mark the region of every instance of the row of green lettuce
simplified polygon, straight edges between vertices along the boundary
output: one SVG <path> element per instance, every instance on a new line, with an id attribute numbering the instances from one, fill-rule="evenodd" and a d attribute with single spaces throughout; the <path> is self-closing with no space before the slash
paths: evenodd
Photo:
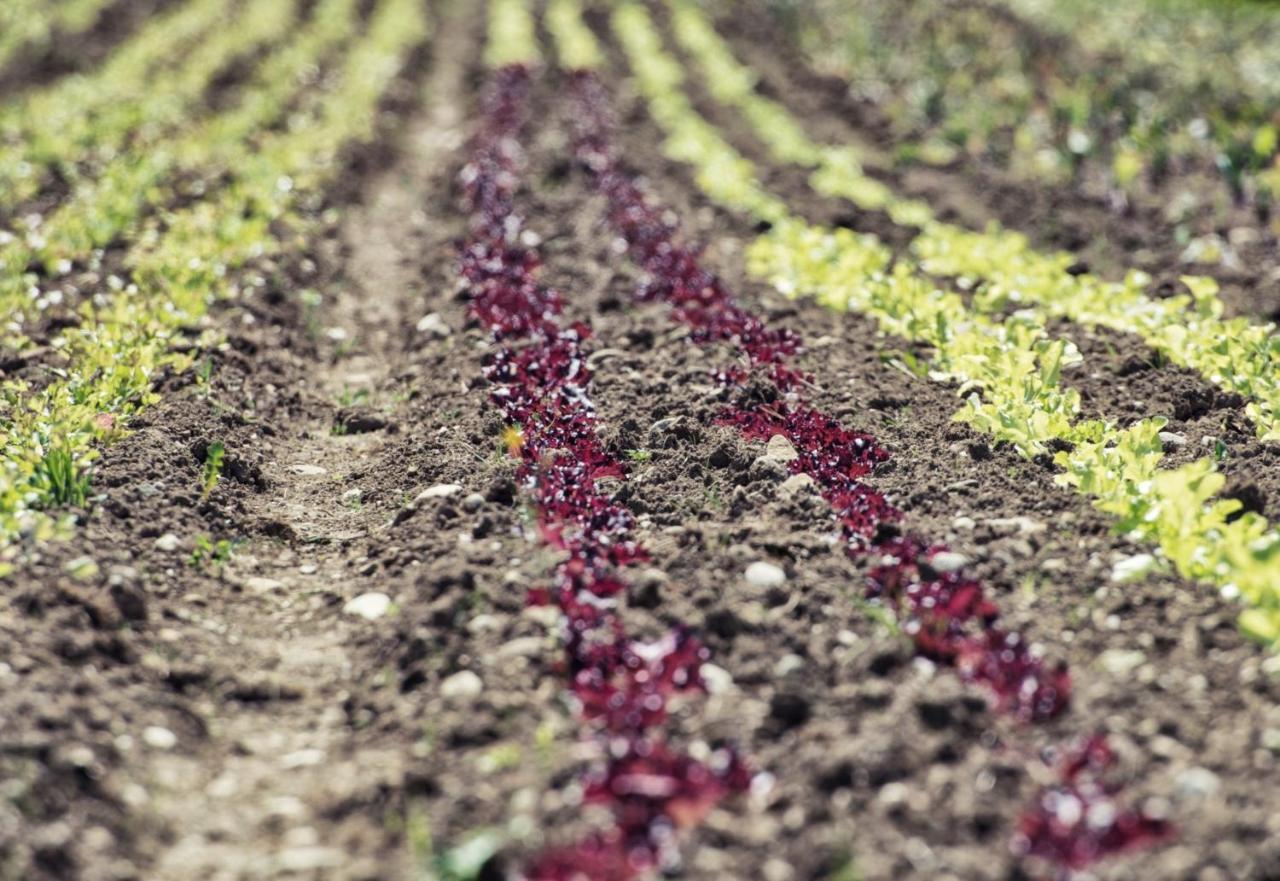
<path id="1" fill-rule="evenodd" d="M 1043 254 L 1033 249 L 1024 235 L 994 227 L 978 232 L 938 221 L 926 203 L 898 195 L 884 183 L 865 174 L 856 151 L 848 147 L 816 144 L 784 106 L 758 93 L 755 74 L 737 60 L 701 11 L 686 0 L 669 0 L 675 36 L 698 67 L 708 89 L 717 100 L 740 112 L 775 161 L 809 168 L 811 187 L 824 195 L 845 199 L 866 210 L 885 210 L 895 222 L 919 229 L 911 249 L 925 270 L 933 275 L 961 280 L 965 287 L 974 287 L 974 308 L 992 313 L 1027 307 L 1089 327 L 1099 326 L 1136 335 L 1171 362 L 1194 370 L 1220 388 L 1245 397 L 1260 439 L 1280 440 L 1280 341 L 1273 324 L 1254 324 L 1246 318 L 1225 319 L 1214 280 L 1189 277 L 1187 294 L 1157 299 L 1146 294 L 1151 278 L 1133 270 L 1120 281 L 1108 281 L 1093 274 L 1068 272 L 1076 258 L 1067 253 Z"/>
<path id="2" fill-rule="evenodd" d="M 57 342 L 64 364 L 42 383 L 10 381 L 0 386 L 0 566 L 11 565 L 27 546 L 65 533 L 73 523 L 61 506 L 85 502 L 90 469 L 103 443 L 120 438 L 128 417 L 157 400 L 152 384 L 159 371 L 189 367 L 190 356 L 173 351 L 176 333 L 196 325 L 213 301 L 238 294 L 237 269 L 285 246 L 281 236 L 292 235 L 307 223 L 299 208 L 339 173 L 344 147 L 371 139 L 375 132 L 379 102 L 415 47 L 428 36 L 429 23 L 421 0 L 379 0 L 363 33 L 353 39 L 322 85 L 294 97 L 286 125 L 268 125 L 277 114 L 263 114 L 260 129 L 246 133 L 238 149 L 226 144 L 222 179 L 208 194 L 181 208 L 157 209 L 127 252 L 128 278 L 78 306 L 78 323 L 62 332 Z M 353 0 L 320 0 L 312 21 L 285 46 L 263 60 L 261 70 L 268 78 L 246 92 L 245 105 L 274 101 L 279 90 L 301 88 L 303 80 L 290 77 L 283 58 L 309 65 L 353 27 Z M 210 135 L 229 123 L 210 122 Z"/>
<path id="3" fill-rule="evenodd" d="M 34 137 L 21 142 L 25 155 L 16 167 L 39 170 L 23 179 L 34 183 L 53 173 L 74 180 L 68 194 L 46 215 L 0 244 L 0 309 L 7 317 L 2 344 L 15 351 L 33 343 L 25 337 L 26 325 L 62 299 L 59 276 L 91 262 L 98 250 L 131 233 L 144 216 L 171 200 L 180 181 L 190 190 L 194 180 L 203 181 L 218 169 L 235 166 L 251 149 L 250 137 L 283 115 L 310 72 L 356 22 L 353 3 L 322 4 L 308 26 L 279 48 L 272 48 L 297 25 L 295 0 L 269 0 L 246 8 L 241 24 L 245 30 L 219 29 L 188 56 L 190 63 L 158 87 L 139 92 L 107 114 L 92 112 L 70 116 L 65 140 L 49 132 L 47 142 Z M 246 85 L 235 93 L 238 103 L 207 118 L 199 118 L 200 96 L 212 79 L 238 59 L 251 59 L 266 52 Z M 11 193 L 14 202 L 39 190 L 38 182 L 32 193 Z"/>
<path id="4" fill-rule="evenodd" d="M 1092 498 L 1096 506 L 1114 517 L 1121 532 L 1154 547 L 1149 566 L 1170 566 L 1187 578 L 1211 584 L 1246 604 L 1239 623 L 1251 637 L 1280 646 L 1280 588 L 1273 576 L 1280 561 L 1280 535 L 1256 514 L 1240 511 L 1240 502 L 1217 497 L 1225 481 L 1211 457 L 1175 469 L 1162 469 L 1161 419 L 1148 419 L 1123 429 L 1108 421 L 1081 419 L 1079 393 L 1062 385 L 1062 374 L 1083 360 L 1073 345 L 1046 332 L 1042 313 L 1024 309 L 1005 317 L 976 312 L 956 293 L 940 289 L 909 257 L 894 260 L 889 249 L 874 236 L 812 225 L 791 214 L 783 201 L 760 184 L 754 169 L 691 104 L 679 62 L 670 54 L 645 7 L 633 1 L 615 4 L 611 24 L 653 118 L 664 132 L 664 154 L 691 167 L 698 187 L 715 203 L 771 225 L 748 249 L 749 272 L 790 296 L 809 296 L 834 309 L 856 311 L 875 319 L 885 332 L 933 348 L 932 379 L 958 383 L 965 404 L 956 418 L 1031 457 L 1068 444 L 1054 459 L 1061 468 L 1057 481 Z M 572 64 L 588 63 L 592 53 L 562 46 L 562 57 Z M 588 31 L 577 29 L 575 40 L 590 39 Z M 551 29 L 556 37 L 566 32 L 562 24 Z"/>

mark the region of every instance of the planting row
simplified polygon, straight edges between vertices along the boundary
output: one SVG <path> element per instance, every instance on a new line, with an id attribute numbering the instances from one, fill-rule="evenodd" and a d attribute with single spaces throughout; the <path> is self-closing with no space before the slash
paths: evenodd
<path id="1" fill-rule="evenodd" d="M 958 382 L 966 403 L 958 418 L 1031 456 L 1065 444 L 1055 457 L 1064 472 L 1056 479 L 1094 498 L 1097 506 L 1116 517 L 1118 528 L 1158 547 L 1158 553 L 1135 564 L 1134 576 L 1167 562 L 1185 577 L 1212 584 L 1248 605 L 1240 623 L 1251 636 L 1272 644 L 1280 643 L 1280 592 L 1270 574 L 1280 556 L 1280 534 L 1259 514 L 1241 511 L 1241 502 L 1217 497 L 1225 482 L 1212 457 L 1174 469 L 1161 469 L 1163 419 L 1148 419 L 1124 429 L 1104 420 L 1080 420 L 1079 393 L 1062 385 L 1062 370 L 1081 360 L 1072 343 L 1046 334 L 1043 314 L 1023 309 L 1003 319 L 972 310 L 959 295 L 941 289 L 909 259 L 897 259 L 876 238 L 846 229 L 822 229 L 791 215 L 782 201 L 759 184 L 751 163 L 735 151 L 711 124 L 697 114 L 684 92 L 681 67 L 666 51 L 649 15 L 637 4 L 621 4 L 614 10 L 613 25 L 655 121 L 667 132 L 666 155 L 694 167 L 696 180 L 708 197 L 730 210 L 747 213 L 772 227 L 749 248 L 749 269 L 788 296 L 807 295 L 835 309 L 852 309 L 873 317 L 888 333 L 934 347 L 933 378 Z"/>
<path id="2" fill-rule="evenodd" d="M 262 72 L 277 75 L 246 91 L 244 102 L 201 130 L 212 150 L 222 150 L 221 184 L 188 206 L 155 217 L 126 255 L 124 277 L 111 276 L 105 290 L 77 305 L 73 320 L 49 341 L 57 367 L 42 368 L 37 379 L 5 383 L 0 401 L 4 417 L 0 440 L 0 563 L 17 555 L 22 546 L 64 531 L 71 521 L 56 509 L 85 502 L 89 489 L 89 470 L 99 443 L 120 437 L 126 417 L 155 400 L 150 384 L 161 368 L 187 366 L 190 357 L 171 351 L 174 334 L 193 325 L 214 300 L 237 293 L 236 268 L 281 248 L 283 234 L 306 227 L 302 213 L 341 166 L 342 150 L 374 135 L 379 101 L 429 27 L 417 0 L 380 0 L 365 31 L 335 64 L 329 83 L 294 100 L 299 71 L 340 38 L 354 7 L 348 0 L 321 0 L 315 20 L 287 46 L 264 61 Z M 299 104 L 288 128 L 266 130 L 288 102 Z M 133 204 L 143 195 L 118 193 Z"/>
<path id="3" fill-rule="evenodd" d="M 575 843 L 557 846 L 534 857 L 521 874 L 530 881 L 568 881 L 585 878 L 618 881 L 679 865 L 676 831 L 696 824 L 722 797 L 749 788 L 752 775 L 731 748 L 716 749 L 702 762 L 669 742 L 663 732 L 669 700 L 680 694 L 704 691 L 700 667 L 709 654 L 693 636 L 679 627 L 654 643 L 628 637 L 617 602 L 626 589 L 624 569 L 648 555 L 633 537 L 634 515 L 610 496 L 600 481 L 626 479 L 625 464 L 602 445 L 590 396 L 591 372 L 583 346 L 591 334 L 588 324 L 564 320 L 562 295 L 538 282 L 539 259 L 515 205 L 524 153 L 519 141 L 527 116 L 532 61 L 536 60 L 531 19 L 520 4 L 495 4 L 487 57 L 495 65 L 463 183 L 473 222 L 460 265 L 472 317 L 491 333 L 492 345 L 483 370 L 507 425 L 508 448 L 520 461 L 515 474 L 535 509 L 539 534 L 562 558 L 550 574 L 550 585 L 531 592 L 531 602 L 553 604 L 560 610 L 565 674 L 589 738 L 596 742 L 601 759 L 581 780 L 584 802 L 607 807 L 614 823 Z"/>
<path id="4" fill-rule="evenodd" d="M 910 249 L 926 272 L 974 287 L 973 308 L 986 313 L 1030 308 L 1040 322 L 1058 316 L 1091 328 L 1099 326 L 1135 335 L 1173 363 L 1193 369 L 1222 390 L 1245 397 L 1260 439 L 1280 440 L 1280 341 L 1273 324 L 1253 324 L 1246 318 L 1224 319 L 1215 281 L 1205 278 L 1186 278 L 1189 294 L 1157 299 L 1145 293 L 1152 280 L 1142 272 L 1130 272 L 1123 281 L 1113 282 L 1073 269 L 1077 259 L 1069 254 L 1041 254 L 1032 249 L 1024 235 L 994 227 L 978 232 L 937 221 L 927 203 L 898 196 L 890 187 L 865 174 L 856 152 L 848 147 L 815 144 L 783 105 L 758 93 L 754 73 L 738 61 L 701 12 L 687 0 L 669 0 L 675 36 L 696 63 L 714 98 L 740 112 L 776 162 L 813 169 L 809 182 L 817 193 L 849 201 L 861 209 L 885 211 L 895 222 L 920 229 Z"/>
<path id="5" fill-rule="evenodd" d="M 309 27 L 264 59 L 234 107 L 199 123 L 187 119 L 190 101 L 201 93 L 212 76 L 247 43 L 252 48 L 271 45 L 294 25 L 292 3 L 256 3 L 245 21 L 252 38 L 224 30 L 232 39 L 214 39 L 204 45 L 214 52 L 195 54 L 210 62 L 186 70 L 199 72 L 165 101 L 145 102 L 142 112 L 155 114 L 142 123 L 155 137 L 144 136 L 76 182 L 67 197 L 47 216 L 28 219 L 31 228 L 0 247 L 0 304 L 7 316 L 5 346 L 18 351 L 45 341 L 28 339 L 28 323 L 47 320 L 45 313 L 64 305 L 57 278 L 92 259 L 95 251 L 134 233 L 143 216 L 169 202 L 180 184 L 187 193 L 207 187 L 217 175 L 237 167 L 254 149 L 250 138 L 277 120 L 303 89 L 302 77 L 354 24 L 354 4 L 350 1 L 322 3 Z M 175 123 L 190 126 L 186 133 L 171 129 L 162 122 L 166 112 L 176 115 Z M 92 132 L 97 130 L 96 122 L 86 121 Z"/>
<path id="6" fill-rule="evenodd" d="M 68 76 L 0 108 L 0 193 L 5 217 L 40 192 L 56 175 L 74 183 L 83 164 L 92 171 L 100 157 L 110 157 L 126 147 L 129 137 L 142 128 L 149 131 L 142 136 L 154 138 L 186 120 L 213 78 L 235 57 L 254 48 L 255 33 L 218 27 L 225 23 L 226 5 L 212 0 L 190 0 L 174 9 L 153 19 L 112 53 L 101 69 L 88 74 Z M 290 15 L 289 5 L 271 1 L 263 13 L 277 17 Z M 186 62 L 177 69 L 169 68 L 175 55 Z M 252 24 L 261 27 L 260 17 Z"/>

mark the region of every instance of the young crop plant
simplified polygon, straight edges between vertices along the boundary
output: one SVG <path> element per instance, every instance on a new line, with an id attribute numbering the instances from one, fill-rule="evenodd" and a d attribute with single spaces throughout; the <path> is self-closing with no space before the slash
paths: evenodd
<path id="1" fill-rule="evenodd" d="M 36 466 L 32 479 L 33 487 L 47 498 L 49 506 L 58 507 L 83 506 L 86 502 L 90 486 L 89 475 L 81 470 L 71 452 L 64 446 L 55 446 L 47 451 Z"/>
<path id="2" fill-rule="evenodd" d="M 201 500 L 207 500 L 218 484 L 224 465 L 226 449 L 222 441 L 214 441 L 208 445 L 202 469 L 201 481 L 202 489 Z"/>

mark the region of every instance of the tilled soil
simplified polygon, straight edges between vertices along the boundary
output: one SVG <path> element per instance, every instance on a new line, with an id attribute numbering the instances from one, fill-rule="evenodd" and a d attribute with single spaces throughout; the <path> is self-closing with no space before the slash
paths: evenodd
<path id="1" fill-rule="evenodd" d="M 554 616 L 524 600 L 557 559 L 536 539 L 480 368 L 489 344 L 458 296 L 456 245 L 468 228 L 455 191 L 481 85 L 479 10 L 457 2 L 447 7 L 431 54 L 388 119 L 385 147 L 357 157 L 331 200 L 346 216 L 309 246 L 251 270 L 262 282 L 209 319 L 226 341 L 212 352 L 208 383 L 188 374 L 163 379 L 164 402 L 138 420 L 129 439 L 107 450 L 95 478 L 96 502 L 72 543 L 36 549 L 0 600 L 0 879 L 405 879 L 426 877 L 434 856 L 484 830 L 502 829 L 505 841 L 485 879 L 549 842 L 570 842 L 601 819 L 581 804 L 577 773 L 597 756 L 564 699 Z M 658 134 L 624 80 L 612 75 L 623 120 L 621 151 L 752 310 L 804 336 L 814 404 L 878 438 L 894 455 L 870 480 L 907 512 L 906 529 L 947 542 L 991 588 L 1009 622 L 1075 670 L 1072 709 L 1050 725 L 1023 726 L 990 710 L 984 693 L 926 662 L 863 599 L 864 568 L 842 550 L 826 504 L 716 418 L 727 396 L 709 377 L 732 353 L 695 346 L 659 305 L 634 302 L 638 277 L 606 229 L 602 203 L 568 158 L 566 85 L 550 72 L 537 82 L 523 210 L 572 317 L 593 325 L 594 397 L 607 446 L 629 458 L 631 475 L 616 493 L 639 517 L 638 537 L 653 555 L 624 601 L 629 630 L 643 637 L 684 622 L 702 634 L 720 671 L 713 695 L 676 708 L 672 736 L 686 743 L 735 742 L 773 787 L 721 806 L 688 839 L 681 877 L 701 879 L 1005 879 L 1035 877 L 1007 848 L 1019 814 L 1051 774 L 1038 756 L 1046 747 L 1099 730 L 1111 735 L 1128 801 L 1167 814 L 1179 829 L 1174 843 L 1099 865 L 1097 879 L 1272 879 L 1280 860 L 1280 804 L 1274 747 L 1280 689 L 1263 652 L 1238 634 L 1233 603 L 1166 575 L 1120 586 L 1110 580 L 1113 563 L 1139 552 L 1081 498 L 1052 484 L 1052 465 L 1027 461 L 954 423 L 955 390 L 892 368 L 892 354 L 910 345 L 878 334 L 870 320 L 788 300 L 743 278 L 741 253 L 756 231 L 702 201 L 685 169 L 660 159 Z M 1197 378 L 1153 364 L 1131 339 L 1075 333 L 1097 374 L 1080 379 L 1087 406 L 1168 415 L 1193 440 L 1236 413 L 1239 402 L 1207 399 Z M 1253 484 L 1274 515 L 1277 460 L 1262 447 L 1233 478 Z M 206 447 L 218 439 L 229 451 L 223 479 L 206 499 L 199 485 Z M 754 589 L 742 573 L 760 559 L 783 567 L 782 588 Z M 770 179 L 799 211 L 824 212 L 793 176 Z M 376 593 L 392 601 L 384 616 L 365 621 L 347 603 Z M 959 175 L 955 187 L 980 191 L 983 180 Z M 818 131 L 831 118 L 799 105 Z M 975 220 L 998 213 L 974 201 Z"/>

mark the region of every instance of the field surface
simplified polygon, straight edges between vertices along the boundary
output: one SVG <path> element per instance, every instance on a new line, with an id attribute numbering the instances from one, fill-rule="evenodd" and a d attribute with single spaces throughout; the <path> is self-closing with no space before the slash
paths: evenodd
<path id="1" fill-rule="evenodd" d="M 1280 881 L 1280 58 L 1280 10 L 1251 2 L 1049 0 L 4 0 L 0 34 L 0 881 L 625 881 L 659 877 L 780 881 Z"/>

